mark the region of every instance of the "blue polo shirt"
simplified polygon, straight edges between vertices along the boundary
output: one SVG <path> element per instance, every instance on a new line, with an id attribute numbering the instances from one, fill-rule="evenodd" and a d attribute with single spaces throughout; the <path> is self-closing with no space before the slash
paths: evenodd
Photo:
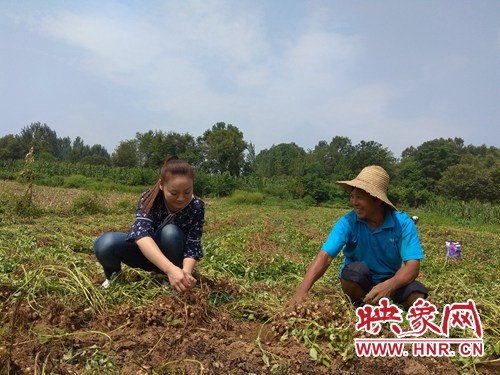
<path id="1" fill-rule="evenodd" d="M 344 264 L 340 271 L 342 272 L 343 267 L 351 262 L 358 261 L 364 262 L 371 271 L 373 284 L 377 284 L 393 276 L 401 267 L 403 261 L 424 259 L 423 252 L 414 222 L 403 212 L 388 210 L 382 225 L 373 231 L 366 221 L 357 217 L 356 212 L 353 210 L 345 215 L 335 224 L 322 248 L 326 252 L 332 257 L 336 257 L 342 249 L 344 256 Z"/>

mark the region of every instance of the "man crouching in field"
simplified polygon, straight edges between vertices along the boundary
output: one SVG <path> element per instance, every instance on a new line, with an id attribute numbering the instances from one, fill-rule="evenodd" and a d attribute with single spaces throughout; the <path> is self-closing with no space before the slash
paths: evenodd
<path id="1" fill-rule="evenodd" d="M 377 304 L 381 298 L 386 297 L 409 308 L 419 298 L 427 298 L 427 289 L 419 282 L 415 280 L 419 273 L 420 261 L 424 257 L 414 222 L 403 212 L 399 212 L 387 197 L 387 189 L 390 175 L 380 166 L 368 166 L 363 169 L 356 178 L 350 181 L 338 181 L 336 182 L 350 191 L 350 200 L 353 210 L 344 216 L 335 224 L 322 248 L 309 267 L 302 281 L 297 287 L 289 305 L 295 305 L 304 301 L 310 288 L 325 272 L 334 258 L 342 250 L 344 254 L 344 261 L 340 271 L 340 278 L 342 289 L 357 307 L 362 303 Z"/>

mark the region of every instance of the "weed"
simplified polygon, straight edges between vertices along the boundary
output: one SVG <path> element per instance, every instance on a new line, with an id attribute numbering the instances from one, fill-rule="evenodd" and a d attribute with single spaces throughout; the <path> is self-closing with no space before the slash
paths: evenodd
<path id="1" fill-rule="evenodd" d="M 148 348 L 129 354 L 151 374 L 234 373 L 245 370 L 214 365 L 213 358 L 228 366 L 222 353 L 213 350 L 218 341 L 236 346 L 243 342 L 256 352 L 248 360 L 260 361 L 258 365 L 247 369 L 245 373 L 259 373 L 264 365 L 266 373 L 283 374 L 299 371 L 284 348 L 291 347 L 304 355 L 298 359 L 332 367 L 320 370 L 335 372 L 339 362 L 348 361 L 354 356 L 355 312 L 340 290 L 338 274 L 342 259 L 336 258 L 325 275 L 317 281 L 303 310 L 297 309 L 294 316 L 283 313 L 284 306 L 335 222 L 348 209 L 336 206 L 307 206 L 289 201 L 279 202 L 266 199 L 263 204 L 242 205 L 229 198 L 207 200 L 205 232 L 203 238 L 204 259 L 196 266 L 200 274 L 199 285 L 206 281 L 210 286 L 204 295 L 204 307 L 210 314 L 210 322 L 200 327 L 190 325 L 183 306 L 179 315 L 161 316 L 164 326 L 143 332 L 151 340 Z M 129 344 L 127 313 L 113 317 L 118 321 L 105 333 L 95 329 L 96 320 L 111 318 L 118 311 L 130 312 L 132 320 L 141 311 L 154 306 L 166 294 L 151 273 L 123 266 L 122 273 L 107 290 L 101 290 L 102 270 L 92 253 L 92 244 L 96 236 L 108 230 L 126 230 L 132 222 L 136 196 L 124 194 L 98 194 L 73 190 L 36 187 L 33 201 L 41 207 L 39 215 L 28 218 L 11 217 L 13 196 L 22 196 L 24 185 L 11 181 L 3 181 L 0 196 L 3 211 L 0 235 L 0 312 L 7 317 L 2 328 L 3 337 L 9 337 L 9 328 L 15 328 L 9 346 L 33 365 L 33 354 L 41 373 L 57 373 L 56 364 L 64 364 L 65 370 L 90 373 L 118 373 L 124 366 L 124 352 L 117 352 L 116 339 Z M 470 298 L 476 302 L 483 326 L 485 355 L 481 358 L 452 358 L 458 371 L 474 371 L 482 365 L 494 363 L 500 352 L 500 291 L 497 280 L 500 242 L 497 225 L 492 220 L 456 219 L 450 214 L 431 211 L 416 211 L 420 219 L 418 230 L 426 258 L 422 260 L 420 279 L 430 290 L 430 298 L 441 312 L 445 304 L 465 301 Z M 48 325 L 46 300 L 54 301 L 68 312 L 81 311 L 79 327 Z M 462 260 L 457 262 L 446 261 L 444 243 L 448 239 L 463 241 Z M 168 340 L 170 347 L 176 348 L 175 357 L 161 356 Z M 269 344 L 263 333 L 270 325 L 274 343 Z M 238 333 L 248 334 L 253 329 L 258 337 L 237 339 Z M 38 352 L 32 343 L 44 341 Z M 171 297 L 169 304 L 179 302 L 181 297 Z M 176 335 L 186 335 L 186 339 L 174 341 Z M 188 343 L 193 344 L 184 352 L 180 348 Z M 65 204 L 55 206 L 55 196 Z M 79 215 L 60 215 L 71 210 Z M 105 203 L 114 208 L 104 212 Z M 96 346 L 96 338 L 105 345 Z"/>
<path id="2" fill-rule="evenodd" d="M 93 345 L 82 350 L 77 350 L 69 349 L 62 358 L 64 362 L 72 364 L 76 363 L 83 364 L 87 374 L 106 374 L 118 372 L 118 369 L 113 358 L 107 353 L 102 351 L 102 348 L 96 345 Z"/>
<path id="3" fill-rule="evenodd" d="M 499 225 L 500 223 L 500 206 L 497 204 L 474 202 L 466 202 L 440 199 L 436 199 L 424 205 L 424 210 L 434 214 L 438 214 L 441 220 L 446 220 L 446 222 L 453 222 L 464 223 L 467 225 L 471 223 Z"/>
<path id="4" fill-rule="evenodd" d="M 235 190 L 231 196 L 230 195 L 229 201 L 233 204 L 262 204 L 264 201 L 264 196 L 262 193 L 256 192 L 252 192 L 239 190 Z"/>
<path id="5" fill-rule="evenodd" d="M 34 154 L 34 150 L 32 146 L 25 158 L 25 165 L 19 174 L 18 180 L 27 184 L 27 187 L 24 195 L 29 205 L 33 204 L 32 203 L 33 197 L 33 183 L 35 178 L 34 165 L 35 161 Z"/>
<path id="6" fill-rule="evenodd" d="M 87 192 L 76 198 L 74 200 L 71 207 L 71 210 L 74 215 L 90 215 L 105 212 L 105 205 L 101 198 L 94 192 Z"/>

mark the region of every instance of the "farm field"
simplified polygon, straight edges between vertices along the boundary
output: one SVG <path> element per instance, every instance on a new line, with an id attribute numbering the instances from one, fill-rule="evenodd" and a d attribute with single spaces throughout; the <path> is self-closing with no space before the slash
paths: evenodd
<path id="1" fill-rule="evenodd" d="M 183 296 L 162 288 L 159 276 L 126 267 L 108 290 L 99 289 L 104 277 L 91 249 L 94 239 L 107 230 L 127 231 L 133 222 L 137 195 L 113 193 L 93 194 L 82 190 L 34 187 L 34 203 L 41 211 L 32 217 L 14 215 L 8 203 L 24 193 L 25 187 L 14 182 L 0 181 L 1 218 L 0 225 L 0 374 L 419 374 L 500 373 L 500 263 L 500 233 L 498 223 L 484 225 L 455 221 L 451 218 L 419 211 L 410 212 L 421 217 L 418 227 L 426 258 L 422 261 L 420 279 L 430 290 L 430 300 L 441 312 L 446 304 L 475 300 L 484 332 L 484 357 L 358 357 L 354 350 L 354 339 L 362 334 L 355 329 L 357 315 L 339 289 L 338 274 L 342 257 L 335 259 L 327 273 L 314 286 L 308 302 L 292 311 L 285 311 L 284 306 L 337 219 L 349 210 L 347 199 L 345 207 L 308 207 L 292 202 L 255 205 L 235 204 L 229 199 L 206 199 L 206 221 L 203 239 L 204 257 L 197 267 L 198 286 Z M 447 261 L 444 254 L 445 240 L 463 241 L 462 261 Z M 100 202 L 101 212 L 85 212 L 86 203 Z M 472 337 L 472 331 L 453 329 L 455 337 Z M 395 337 L 390 331 L 384 329 L 380 336 Z"/>

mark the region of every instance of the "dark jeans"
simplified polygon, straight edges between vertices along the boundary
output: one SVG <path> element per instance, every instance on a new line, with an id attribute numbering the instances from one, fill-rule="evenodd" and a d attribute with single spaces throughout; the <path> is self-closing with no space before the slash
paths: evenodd
<path id="1" fill-rule="evenodd" d="M 121 264 L 122 262 L 131 267 L 159 273 L 164 273 L 146 258 L 134 241 L 127 241 L 127 233 L 117 232 L 107 232 L 97 238 L 94 244 L 94 252 L 97 259 L 103 267 L 106 279 L 109 279 L 113 273 L 121 271 Z M 182 267 L 185 242 L 185 235 L 180 228 L 173 224 L 167 224 L 157 230 L 153 238 L 164 255 L 174 264 L 179 267 Z"/>
<path id="2" fill-rule="evenodd" d="M 370 269 L 362 262 L 355 261 L 348 264 L 344 267 L 341 274 L 341 278 L 350 281 L 357 283 L 367 294 L 372 289 L 375 284 L 373 284 Z M 423 284 L 415 280 L 410 283 L 398 289 L 391 294 L 391 299 L 397 303 L 402 303 L 407 300 L 410 295 L 415 292 L 424 294 L 425 298 L 428 296 L 428 290 Z"/>

